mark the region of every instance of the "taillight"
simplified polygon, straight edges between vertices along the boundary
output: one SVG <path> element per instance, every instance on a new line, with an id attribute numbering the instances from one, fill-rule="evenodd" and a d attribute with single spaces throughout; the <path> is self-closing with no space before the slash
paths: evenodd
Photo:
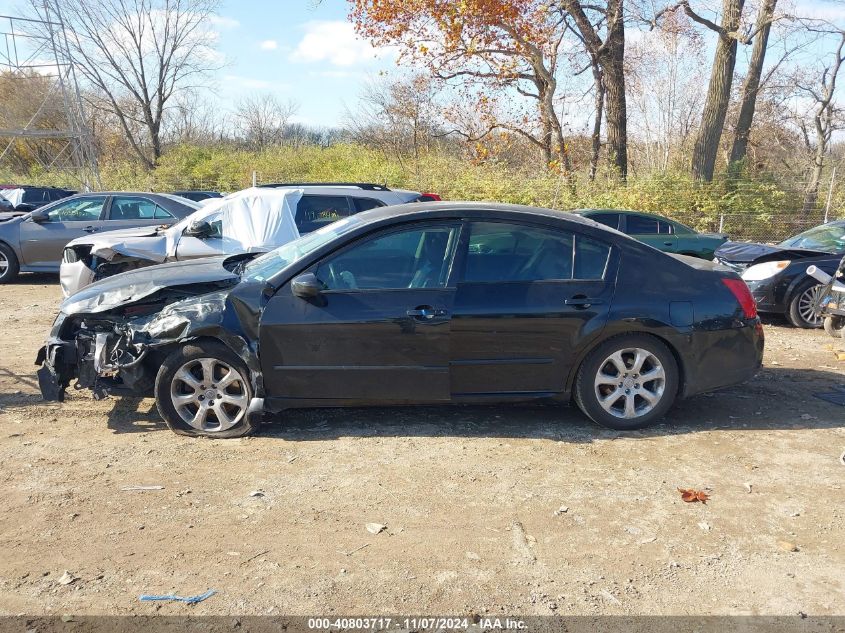
<path id="1" fill-rule="evenodd" d="M 722 281 L 735 297 L 740 305 L 746 318 L 751 319 L 757 317 L 757 310 L 755 301 L 746 283 L 740 279 L 735 279 L 723 278 Z"/>
<path id="2" fill-rule="evenodd" d="M 440 195 L 433 193 L 422 193 L 417 200 L 421 202 L 432 201 L 441 201 L 442 199 Z"/>

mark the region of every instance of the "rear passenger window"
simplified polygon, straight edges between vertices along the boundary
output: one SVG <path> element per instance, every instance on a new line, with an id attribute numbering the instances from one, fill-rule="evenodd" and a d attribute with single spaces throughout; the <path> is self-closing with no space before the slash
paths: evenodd
<path id="1" fill-rule="evenodd" d="M 345 196 L 304 195 L 300 200 L 297 206 L 295 221 L 300 234 L 311 232 L 350 215 L 348 200 Z"/>
<path id="2" fill-rule="evenodd" d="M 630 234 L 638 235 L 659 234 L 659 223 L 657 219 L 644 216 L 632 215 L 627 215 L 627 228 L 626 233 Z"/>
<path id="3" fill-rule="evenodd" d="M 608 244 L 579 235 L 576 238 L 575 269 L 575 273 L 574 278 L 580 280 L 600 280 L 604 278 L 610 251 L 610 247 Z"/>
<path id="4" fill-rule="evenodd" d="M 658 229 L 660 234 L 674 234 L 673 226 L 667 222 L 663 221 L 658 221 Z"/>
<path id="5" fill-rule="evenodd" d="M 110 216 L 110 220 L 138 220 L 161 219 L 172 219 L 173 216 L 153 202 L 145 198 L 116 196 L 112 202 Z"/>
<path id="6" fill-rule="evenodd" d="M 366 198 L 352 198 L 353 205 L 356 213 L 368 210 L 382 206 L 385 206 L 379 201 L 374 199 Z"/>
<path id="7" fill-rule="evenodd" d="M 573 277 L 573 235 L 567 232 L 506 223 L 473 223 L 471 227 L 464 280 L 466 282 L 528 281 L 551 280 L 567 280 Z"/>

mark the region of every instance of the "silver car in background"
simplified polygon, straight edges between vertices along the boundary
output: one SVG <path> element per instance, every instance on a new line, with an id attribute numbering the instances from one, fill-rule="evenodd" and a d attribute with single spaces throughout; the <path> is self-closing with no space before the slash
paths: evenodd
<path id="1" fill-rule="evenodd" d="M 75 238 L 104 231 L 148 226 L 171 225 L 200 208 L 198 203 L 172 195 L 136 192 L 99 192 L 78 194 L 44 206 L 27 214 L 0 222 L 0 284 L 8 283 L 15 279 L 19 272 L 59 272 L 64 246 Z"/>

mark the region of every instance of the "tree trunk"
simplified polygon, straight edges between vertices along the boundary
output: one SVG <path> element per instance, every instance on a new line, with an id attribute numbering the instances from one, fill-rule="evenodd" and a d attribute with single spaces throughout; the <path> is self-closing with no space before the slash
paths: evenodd
<path id="1" fill-rule="evenodd" d="M 608 156 L 616 170 L 619 177 L 624 181 L 627 177 L 628 160 L 627 155 L 627 113 L 625 87 L 624 62 L 625 44 L 624 21 L 621 17 L 623 9 L 623 0 L 608 0 L 608 14 L 612 15 L 617 10 L 619 14 L 619 19 L 610 19 L 610 29 L 607 35 L 605 53 L 598 58 L 602 65 L 604 84 L 606 92 L 606 119 Z"/>
<path id="2" fill-rule="evenodd" d="M 777 0 L 765 0 L 760 8 L 756 25 L 757 33 L 755 37 L 751 58 L 742 91 L 740 112 L 738 118 L 729 160 L 731 164 L 743 160 L 747 154 L 748 141 L 753 122 L 760 80 L 765 59 L 772 18 L 774 13 Z"/>
<path id="3" fill-rule="evenodd" d="M 736 59 L 737 41 L 731 34 L 737 31 L 743 6 L 745 0 L 723 0 L 723 15 L 712 68 L 705 105 L 692 157 L 692 175 L 697 180 L 708 182 L 712 181 L 722 131 L 728 108 Z"/>
<path id="4" fill-rule="evenodd" d="M 594 182 L 596 174 L 600 155 L 601 143 L 601 132 L 605 95 L 605 91 L 602 73 L 600 67 L 594 62 L 593 67 L 595 102 L 595 115 L 592 136 L 592 143 L 589 174 L 589 180 Z"/>
<path id="5" fill-rule="evenodd" d="M 563 0 L 562 5 L 573 18 L 587 50 L 597 61 L 601 68 L 604 80 L 608 157 L 614 166 L 619 177 L 624 180 L 627 176 L 627 114 L 625 88 L 624 59 L 625 51 L 624 0 L 607 0 L 606 14 L 607 20 L 607 29 L 606 41 L 602 42 L 579 0 Z"/>

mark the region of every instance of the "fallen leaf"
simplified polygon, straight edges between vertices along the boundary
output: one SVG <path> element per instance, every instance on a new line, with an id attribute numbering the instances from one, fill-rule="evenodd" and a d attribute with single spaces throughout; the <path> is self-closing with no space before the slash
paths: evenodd
<path id="1" fill-rule="evenodd" d="M 678 488 L 678 490 L 681 494 L 682 500 L 687 503 L 698 502 L 705 504 L 710 498 L 708 494 L 702 491 L 691 489 L 684 489 Z"/>

